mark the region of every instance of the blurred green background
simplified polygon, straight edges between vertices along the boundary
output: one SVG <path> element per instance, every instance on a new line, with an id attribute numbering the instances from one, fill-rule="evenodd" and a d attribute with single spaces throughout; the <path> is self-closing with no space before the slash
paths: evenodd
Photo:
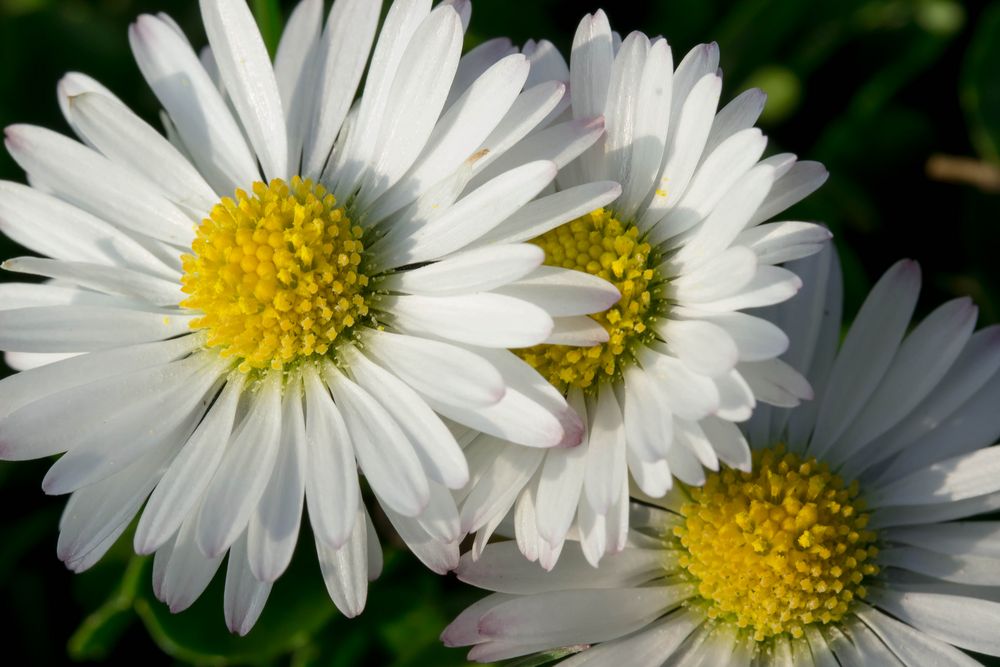
<path id="1" fill-rule="evenodd" d="M 769 152 L 788 151 L 825 163 L 832 174 L 828 185 L 785 217 L 823 221 L 834 230 L 845 264 L 848 314 L 856 309 L 873 280 L 896 259 L 906 256 L 920 260 L 924 270 L 923 313 L 946 298 L 970 293 L 981 306 L 981 325 L 999 321 L 1000 238 L 1000 3 L 929 0 L 635 0 L 606 4 L 613 26 L 623 34 L 635 29 L 668 37 L 676 57 L 698 42 L 719 41 L 727 98 L 748 87 L 761 86 L 770 96 L 761 124 L 770 138 Z M 47 462 L 21 464 L 0 463 L 0 623 L 6 664 L 56 665 L 77 661 L 104 661 L 115 664 L 251 664 L 309 666 L 463 666 L 463 652 L 441 649 L 436 637 L 446 622 L 479 594 L 427 572 L 397 544 L 388 543 L 386 572 L 371 588 L 368 610 L 357 620 L 341 619 L 327 598 L 307 535 L 291 571 L 279 581 L 258 627 L 243 641 L 225 633 L 219 580 L 192 610 L 172 617 L 151 596 L 147 561 L 131 557 L 128 536 L 93 571 L 74 577 L 55 558 L 57 520 L 65 499 L 44 497 L 39 487 Z M 65 71 L 84 71 L 105 83 L 144 117 L 155 122 L 157 105 L 132 62 L 125 29 L 139 12 L 171 12 L 197 44 L 205 43 L 196 0 L 0 0 L 0 126 L 22 121 L 67 131 L 55 101 L 55 84 Z M 467 46 L 502 34 L 519 41 L 547 36 L 566 52 L 579 17 L 603 4 L 586 0 L 476 0 Z M 274 41 L 293 2 L 252 0 L 268 39 Z M 21 171 L 5 153 L 0 156 L 0 179 L 24 180 Z M 18 256 L 23 250 L 0 238 L 0 257 Z"/>

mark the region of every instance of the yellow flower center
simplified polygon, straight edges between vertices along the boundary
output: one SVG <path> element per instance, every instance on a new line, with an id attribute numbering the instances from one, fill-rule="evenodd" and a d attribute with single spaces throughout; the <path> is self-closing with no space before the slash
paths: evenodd
<path id="1" fill-rule="evenodd" d="M 198 228 L 191 255 L 184 255 L 182 286 L 188 297 L 181 305 L 205 314 L 192 322 L 192 328 L 207 330 L 207 345 L 221 348 L 220 355 L 237 359 L 242 373 L 260 369 L 279 370 L 300 359 L 326 354 L 339 337 L 344 337 L 358 321 L 368 316 L 368 277 L 362 270 L 364 251 L 361 227 L 353 226 L 344 208 L 322 186 L 295 176 L 289 184 L 280 179 L 253 183 L 252 194 L 237 189 L 235 199 L 223 198 Z"/>
<path id="2" fill-rule="evenodd" d="M 639 231 L 635 224 L 621 222 L 605 209 L 598 209 L 554 229 L 531 241 L 545 250 L 547 265 L 582 271 L 602 278 L 615 285 L 621 293 L 620 301 L 608 310 L 590 316 L 607 330 L 610 341 L 588 348 L 560 345 L 541 345 L 516 351 L 518 355 L 542 374 L 551 384 L 563 390 L 571 386 L 586 389 L 602 382 L 618 379 L 624 366 L 631 361 L 635 348 L 653 338 L 652 323 L 660 315 L 658 298 L 659 280 L 650 245 L 640 238 Z"/>
<path id="3" fill-rule="evenodd" d="M 747 628 L 758 642 L 783 632 L 801 638 L 804 626 L 841 620 L 854 600 L 866 597 L 864 578 L 879 573 L 875 562 L 877 533 L 865 529 L 869 518 L 858 495 L 858 483 L 849 484 L 813 458 L 804 459 L 779 447 L 753 453 L 753 472 L 746 473 L 727 469 L 709 476 L 703 488 L 688 488 L 691 500 L 682 507 L 682 523 L 672 530 L 682 545 L 679 563 L 695 581 L 709 617 L 732 621 L 740 628 Z"/>

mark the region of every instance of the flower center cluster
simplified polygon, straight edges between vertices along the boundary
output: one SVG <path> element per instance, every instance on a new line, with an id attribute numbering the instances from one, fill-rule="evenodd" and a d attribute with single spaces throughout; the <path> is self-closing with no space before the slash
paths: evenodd
<path id="1" fill-rule="evenodd" d="M 831 623 L 844 617 L 854 599 L 866 597 L 865 577 L 879 573 L 874 561 L 876 533 L 865 529 L 868 519 L 855 482 L 849 485 L 814 458 L 803 459 L 778 447 L 754 453 L 752 473 L 727 470 L 710 475 L 703 488 L 689 488 L 691 500 L 681 510 L 684 522 L 673 529 L 683 548 L 679 563 L 695 580 L 710 617 L 733 621 L 739 628 L 748 628 L 758 642 L 783 632 L 801 638 L 805 626 L 814 623 Z"/>
<path id="2" fill-rule="evenodd" d="M 353 226 L 344 209 L 337 207 L 335 198 L 320 185 L 295 177 L 289 184 L 280 179 L 254 183 L 251 194 L 237 189 L 234 199 L 223 197 L 200 226 L 192 246 L 194 255 L 184 255 L 182 286 L 188 297 L 181 305 L 205 314 L 192 322 L 192 328 L 208 330 L 207 345 L 221 348 L 221 355 L 239 360 L 239 369 L 244 372 L 260 369 L 279 370 L 299 359 L 326 354 L 335 341 L 368 314 L 368 277 L 362 269 L 364 251 L 361 227 Z"/>
<path id="3" fill-rule="evenodd" d="M 599 209 L 558 227 L 531 241 L 545 250 L 547 265 L 583 271 L 602 278 L 615 285 L 621 293 L 620 301 L 608 310 L 590 316 L 606 329 L 609 335 L 609 342 L 586 348 L 557 345 L 541 345 L 517 351 L 519 356 L 541 373 L 552 385 L 564 390 L 571 386 L 585 389 L 604 381 L 617 379 L 637 347 L 653 337 L 651 324 L 659 314 L 657 306 L 658 277 L 650 245 L 642 240 L 635 225 L 617 220 L 609 210 Z"/>

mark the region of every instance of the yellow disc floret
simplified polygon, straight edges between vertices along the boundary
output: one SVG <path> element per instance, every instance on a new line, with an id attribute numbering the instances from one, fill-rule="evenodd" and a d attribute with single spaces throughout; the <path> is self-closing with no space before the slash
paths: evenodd
<path id="1" fill-rule="evenodd" d="M 302 358 L 327 354 L 333 344 L 368 314 L 368 277 L 362 270 L 363 251 L 362 228 L 353 225 L 346 212 L 322 186 L 295 176 L 289 184 L 280 179 L 252 184 L 252 194 L 237 189 L 235 199 L 223 198 L 200 225 L 192 246 L 194 254 L 183 256 L 183 291 L 190 296 L 181 305 L 205 314 L 192 322 L 192 328 L 207 330 L 207 346 L 220 347 L 222 356 L 236 358 L 243 373 L 258 369 L 280 369 Z"/>
<path id="2" fill-rule="evenodd" d="M 836 622 L 845 616 L 853 600 L 866 597 L 865 578 L 878 573 L 874 532 L 866 529 L 869 517 L 859 499 L 857 482 L 849 485 L 814 458 L 803 459 L 778 447 L 754 453 L 752 473 L 727 470 L 709 475 L 704 487 L 689 489 L 691 500 L 682 507 L 683 523 L 672 530 L 682 547 L 679 563 L 695 581 L 709 617 L 733 621 L 739 628 L 747 628 L 758 642 L 783 632 L 799 638 L 808 624 Z"/>
<path id="3" fill-rule="evenodd" d="M 608 331 L 609 342 L 586 348 L 557 345 L 541 345 L 516 352 L 560 390 L 570 387 L 588 388 L 602 381 L 616 379 L 636 346 L 652 336 L 651 323 L 660 314 L 657 307 L 658 280 L 650 245 L 640 238 L 639 231 L 635 225 L 620 222 L 609 210 L 599 209 L 558 227 L 531 241 L 545 250 L 547 265 L 577 270 L 601 277 L 616 286 L 622 295 L 620 301 L 608 310 L 591 316 Z"/>

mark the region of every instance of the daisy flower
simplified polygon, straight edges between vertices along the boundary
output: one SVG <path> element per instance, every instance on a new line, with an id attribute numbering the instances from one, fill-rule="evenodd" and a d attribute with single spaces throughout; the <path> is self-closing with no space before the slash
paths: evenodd
<path id="1" fill-rule="evenodd" d="M 559 654 L 580 653 L 560 663 L 564 667 L 619 665 L 654 667 L 662 665 L 906 665 L 979 665 L 961 649 L 1000 657 L 1000 523 L 977 516 L 1000 508 L 1000 446 L 991 446 L 1000 431 L 1000 326 L 973 332 L 978 310 L 965 298 L 943 304 L 907 333 L 921 283 L 918 265 L 906 260 L 892 267 L 873 289 L 841 345 L 841 279 L 835 253 L 827 251 L 796 264 L 809 292 L 770 313 L 772 321 L 786 325 L 792 343 L 785 359 L 812 380 L 818 400 L 793 409 L 759 409 L 745 431 L 753 447 L 753 472 L 728 468 L 710 474 L 703 488 L 678 485 L 654 507 L 634 504 L 627 547 L 594 570 L 575 544 L 548 574 L 521 557 L 512 541 L 489 545 L 477 562 L 465 556 L 458 570 L 461 579 L 497 592 L 466 610 L 442 635 L 449 645 L 474 645 L 469 657 L 487 661 L 553 649 Z"/>
<path id="2" fill-rule="evenodd" d="M 822 166 L 785 153 L 761 160 L 767 139 L 753 126 L 765 102 L 760 90 L 747 91 L 716 113 L 721 86 L 716 45 L 697 46 L 674 68 L 668 42 L 635 32 L 622 41 L 613 34 L 603 12 L 583 18 L 574 40 L 570 69 L 547 42 L 529 44 L 525 52 L 546 63 L 547 72 L 570 79 L 574 123 L 598 114 L 606 117 L 606 135 L 558 174 L 559 186 L 567 192 L 592 178 L 620 181 L 624 191 L 616 201 L 553 229 L 527 228 L 516 240 L 528 240 L 544 250 L 547 270 L 576 269 L 610 281 L 623 295 L 611 308 L 588 317 L 572 313 L 560 303 L 547 304 L 558 318 L 548 344 L 516 352 L 559 389 L 586 421 L 588 429 L 580 448 L 546 452 L 505 443 L 490 434 L 476 439 L 467 448 L 473 482 L 461 492 L 463 530 L 477 531 L 476 554 L 512 507 L 516 514 L 517 538 L 526 557 L 552 567 L 570 530 L 579 532 L 589 561 L 596 564 L 604 554 L 622 549 L 628 531 L 628 475 L 650 496 L 660 497 L 670 489 L 673 477 L 696 486 L 721 462 L 748 470 L 751 455 L 735 423 L 748 419 L 758 401 L 791 407 L 811 395 L 809 386 L 779 358 L 789 342 L 779 326 L 742 311 L 785 301 L 799 289 L 800 278 L 775 264 L 816 253 L 830 236 L 825 228 L 804 222 L 765 222 L 819 187 L 828 175 Z"/>
<path id="3" fill-rule="evenodd" d="M 483 238 L 532 225 L 555 226 L 619 195 L 617 183 L 589 183 L 568 192 L 548 193 L 559 165 L 592 144 L 600 118 L 566 128 L 547 144 L 555 159 L 517 160 L 508 150 L 564 108 L 565 83 L 529 81 L 529 59 L 513 53 L 472 74 L 460 50 L 471 7 L 466 1 L 397 0 L 388 10 L 359 99 L 353 102 L 375 38 L 381 2 L 337 0 L 323 28 L 321 0 L 303 0 L 291 16 L 273 65 L 245 0 L 205 0 L 200 4 L 210 47 L 199 56 L 170 17 L 143 15 L 130 27 L 129 38 L 139 68 L 162 105 L 166 139 L 98 83 L 78 73 L 60 83 L 60 103 L 81 143 L 40 127 L 8 127 L 5 144 L 32 184 L 0 183 L 0 227 L 11 239 L 45 256 L 10 259 L 4 269 L 50 279 L 43 284 L 13 283 L 0 286 L 0 347 L 20 374 L 0 382 L 0 459 L 23 460 L 62 454 L 42 482 L 47 494 L 71 494 L 61 523 L 58 554 L 76 572 L 92 566 L 127 528 L 144 504 L 133 539 L 137 553 L 154 553 L 156 593 L 177 612 L 199 597 L 227 553 L 226 616 L 231 629 L 244 634 L 254 623 L 273 583 L 290 561 L 306 503 L 326 584 L 344 614 L 361 613 L 369 577 L 377 576 L 382 554 L 361 498 L 358 469 L 404 540 L 429 567 L 443 573 L 458 563 L 459 515 L 450 491 L 467 484 L 468 462 L 448 427 L 462 424 L 534 447 L 573 446 L 581 439 L 582 426 L 561 395 L 507 349 L 546 341 L 555 326 L 544 299 L 570 303 L 577 313 L 601 311 L 620 296 L 613 286 L 584 273 L 539 271 L 545 253 L 533 245 Z"/>

